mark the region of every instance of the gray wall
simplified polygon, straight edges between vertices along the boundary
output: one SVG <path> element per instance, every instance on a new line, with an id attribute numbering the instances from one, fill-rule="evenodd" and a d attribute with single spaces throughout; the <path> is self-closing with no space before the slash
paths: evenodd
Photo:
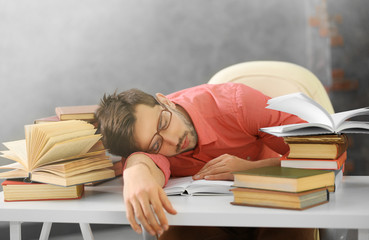
<path id="1" fill-rule="evenodd" d="M 329 50 L 326 39 L 317 38 L 317 31 L 308 27 L 307 21 L 312 12 L 317 1 L 271 0 L 259 1 L 247 0 L 178 1 L 166 0 L 52 0 L 11 0 L 0 0 L 0 115 L 0 142 L 16 140 L 24 137 L 23 125 L 32 123 L 34 119 L 53 115 L 55 106 L 92 104 L 96 104 L 104 92 L 119 91 L 135 87 L 140 88 L 150 93 L 161 92 L 166 93 L 204 83 L 220 69 L 239 62 L 257 60 L 277 60 L 293 62 L 311 69 L 326 83 L 330 82 L 329 67 Z"/>

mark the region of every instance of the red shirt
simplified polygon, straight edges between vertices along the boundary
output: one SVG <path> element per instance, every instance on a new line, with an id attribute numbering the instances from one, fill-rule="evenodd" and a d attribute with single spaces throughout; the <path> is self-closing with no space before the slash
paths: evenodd
<path id="1" fill-rule="evenodd" d="M 207 162 L 223 154 L 230 154 L 244 159 L 255 160 L 276 156 L 262 151 L 264 144 L 279 154 L 285 154 L 288 150 L 288 146 L 284 143 L 283 138 L 278 138 L 258 130 L 263 127 L 282 125 L 303 122 L 301 119 L 293 115 L 265 108 L 269 98 L 258 91 L 243 84 L 233 83 L 226 83 L 224 84 L 206 84 L 182 90 L 174 93 L 167 96 L 171 101 L 183 107 L 187 112 L 191 118 L 198 135 L 198 143 L 195 149 L 172 157 L 166 157 L 160 154 L 145 154 L 151 158 L 164 173 L 167 181 L 171 175 L 175 177 L 195 175 Z"/>

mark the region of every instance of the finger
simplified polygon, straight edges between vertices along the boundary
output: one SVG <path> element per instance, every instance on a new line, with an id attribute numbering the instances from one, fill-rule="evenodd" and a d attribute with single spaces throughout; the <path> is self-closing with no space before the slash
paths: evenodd
<path id="1" fill-rule="evenodd" d="M 131 202 L 133 207 L 134 213 L 136 217 L 140 222 L 144 229 L 152 235 L 155 235 L 155 231 L 154 230 L 150 224 L 148 220 L 146 215 L 145 215 L 144 211 L 141 206 L 143 206 L 142 203 L 137 200 Z M 148 201 L 146 204 L 148 205 Z"/>
<path id="2" fill-rule="evenodd" d="M 212 166 L 218 164 L 223 161 L 226 155 L 226 154 L 219 156 L 211 160 L 205 164 L 203 168 L 207 168 Z"/>
<path id="3" fill-rule="evenodd" d="M 204 176 L 211 175 L 226 172 L 227 172 L 227 167 L 221 162 L 218 163 L 206 169 L 204 169 L 204 171 L 197 173 L 195 177 L 199 177 L 198 178 L 198 179 L 202 179 L 206 177 Z M 195 179 L 197 178 L 193 178 Z"/>
<path id="4" fill-rule="evenodd" d="M 168 213 L 173 214 L 177 214 L 177 212 L 172 205 L 164 190 L 161 189 L 159 192 L 159 196 L 164 208 Z"/>
<path id="5" fill-rule="evenodd" d="M 131 204 L 127 202 L 126 201 L 125 207 L 126 205 L 126 216 L 132 228 L 136 233 L 140 234 L 142 233 L 142 229 L 138 223 L 136 222 L 136 218 L 134 216 L 134 211 Z"/>
<path id="6" fill-rule="evenodd" d="M 163 229 L 158 222 L 157 218 L 155 217 L 159 214 L 160 216 L 160 208 L 157 204 L 151 205 L 152 204 L 148 205 L 147 204 L 143 205 L 143 212 L 148 224 L 149 224 L 153 231 L 149 231 L 149 232 L 151 235 L 162 234 L 163 230 Z M 156 205 L 155 207 L 153 206 Z"/>
<path id="7" fill-rule="evenodd" d="M 233 174 L 229 173 L 218 173 L 220 174 L 206 175 L 204 178 L 207 180 L 234 180 Z"/>

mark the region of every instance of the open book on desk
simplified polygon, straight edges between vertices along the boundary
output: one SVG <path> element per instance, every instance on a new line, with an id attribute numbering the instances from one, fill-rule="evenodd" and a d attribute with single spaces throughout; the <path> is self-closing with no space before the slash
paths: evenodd
<path id="1" fill-rule="evenodd" d="M 270 99 L 267 104 L 269 104 L 266 108 L 280 111 L 296 115 L 308 123 L 293 124 L 269 127 L 259 129 L 262 131 L 279 137 L 308 135 L 329 134 L 352 133 L 364 133 L 369 134 L 369 122 L 361 121 L 348 121 L 349 118 L 365 115 L 369 115 L 369 107 L 361 108 L 353 110 L 341 112 L 333 114 L 328 113 L 323 107 L 303 93 L 294 93 Z"/>
<path id="2" fill-rule="evenodd" d="M 230 195 L 233 193 L 230 191 L 232 184 L 233 186 L 233 181 L 206 180 L 193 180 L 191 175 L 190 177 L 171 178 L 168 182 L 164 189 L 164 190 L 168 196 L 175 195 Z"/>

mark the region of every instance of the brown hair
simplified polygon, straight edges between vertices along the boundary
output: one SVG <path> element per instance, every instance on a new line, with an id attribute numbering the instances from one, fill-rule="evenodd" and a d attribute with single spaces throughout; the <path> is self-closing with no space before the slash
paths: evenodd
<path id="1" fill-rule="evenodd" d="M 135 143 L 134 134 L 134 125 L 136 120 L 135 113 L 135 109 L 138 104 L 144 104 L 153 107 L 159 104 L 153 96 L 137 89 L 131 89 L 117 94 L 116 92 L 110 95 L 105 94 L 101 100 L 98 110 L 96 112 L 96 116 L 99 126 L 99 132 L 103 135 L 102 140 L 104 145 L 112 154 L 127 157 L 132 153 L 140 150 Z"/>

